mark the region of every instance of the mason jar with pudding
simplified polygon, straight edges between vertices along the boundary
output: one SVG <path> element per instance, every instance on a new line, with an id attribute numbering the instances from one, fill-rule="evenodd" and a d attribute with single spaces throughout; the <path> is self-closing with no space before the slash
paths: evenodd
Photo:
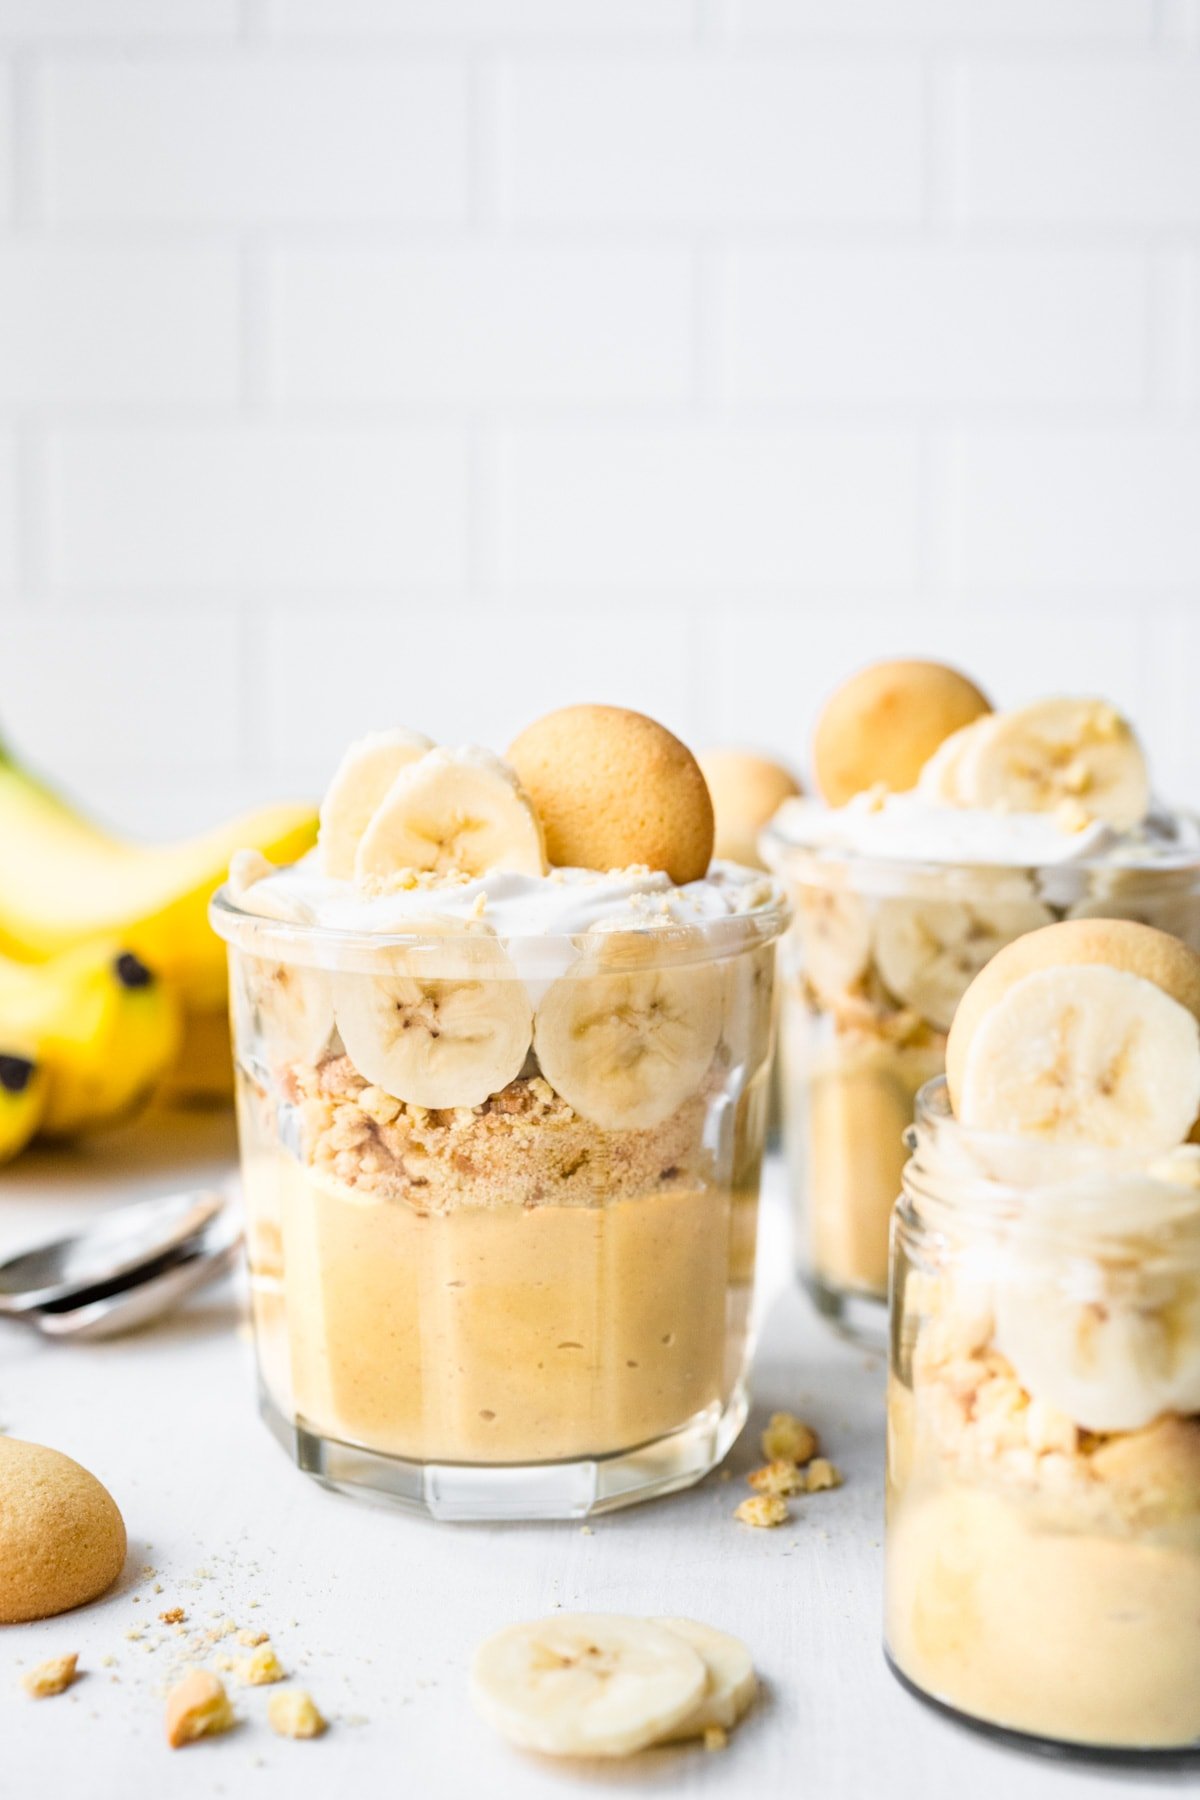
<path id="1" fill-rule="evenodd" d="M 940 664 L 896 663 L 865 670 L 832 696 L 818 724 L 814 767 L 824 799 L 788 799 L 764 834 L 763 852 L 788 889 L 796 920 L 781 953 L 780 1033 L 785 1132 L 794 1201 L 799 1272 L 820 1310 L 865 1340 L 882 1342 L 887 1285 L 889 1220 L 906 1154 L 903 1139 L 919 1088 L 944 1068 L 946 1037 L 961 997 L 978 971 L 1006 944 L 1058 920 L 1112 915 L 1149 923 L 1200 947 L 1200 827 L 1193 817 L 1153 802 L 1144 756 L 1131 726 L 1104 700 L 1059 697 L 1008 711 L 993 711 L 975 686 Z"/>
<path id="2" fill-rule="evenodd" d="M 920 1092 L 893 1234 L 886 1541 L 886 1642 L 892 1669 L 915 1694 L 979 1726 L 1047 1744 L 1126 1754 L 1194 1751 L 1200 1742 L 1200 1147 L 1200 957 L 1176 940 L 1133 922 L 1094 920 L 1053 925 L 1005 948 L 969 988 L 949 1035 L 947 1073 Z"/>
<path id="3" fill-rule="evenodd" d="M 332 1485 L 370 1490 L 449 1518 L 577 1516 L 694 1482 L 723 1455 L 744 1420 L 776 941 L 786 919 L 780 890 L 762 873 L 711 861 L 712 814 L 702 776 L 683 745 L 641 715 L 591 706 L 557 713 L 520 735 L 504 762 L 484 751 L 439 749 L 410 733 L 387 733 L 352 746 L 327 796 L 314 858 L 287 871 L 243 862 L 213 906 L 214 925 L 229 942 L 242 1151 L 262 1407 L 299 1463 Z"/>

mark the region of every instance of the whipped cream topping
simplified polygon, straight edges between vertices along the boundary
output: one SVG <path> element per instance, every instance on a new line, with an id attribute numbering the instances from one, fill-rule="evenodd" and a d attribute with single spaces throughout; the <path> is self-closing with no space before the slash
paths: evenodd
<path id="1" fill-rule="evenodd" d="M 782 905 L 781 891 L 771 878 L 733 864 L 714 862 L 706 878 L 676 887 L 665 873 L 636 869 L 607 873 L 560 867 L 541 877 L 502 869 L 468 880 L 415 878 L 413 884 L 372 889 L 324 875 L 312 854 L 294 866 L 264 877 L 236 898 L 245 911 L 296 917 L 324 929 L 369 934 L 402 934 L 433 918 L 485 924 L 501 938 L 573 937 L 594 929 L 643 929 L 704 924 Z"/>
<path id="2" fill-rule="evenodd" d="M 777 861 L 780 851 L 799 848 L 910 863 L 984 865 L 1049 869 L 1062 864 L 1184 867 L 1200 860 L 1200 822 L 1191 815 L 1155 808 L 1136 826 L 1121 833 L 1100 819 L 1071 830 L 1053 813 L 1013 812 L 942 804 L 913 791 L 900 793 L 863 792 L 838 809 L 811 798 L 790 799 L 780 808 L 763 838 L 768 860 Z"/>

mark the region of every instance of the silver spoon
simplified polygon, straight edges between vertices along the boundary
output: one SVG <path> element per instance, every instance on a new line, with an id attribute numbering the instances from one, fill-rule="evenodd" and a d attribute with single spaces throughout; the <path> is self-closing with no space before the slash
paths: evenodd
<path id="1" fill-rule="evenodd" d="M 169 1310 L 186 1295 L 232 1269 L 240 1251 L 242 1230 L 231 1206 L 218 1213 L 172 1257 L 152 1264 L 154 1272 L 123 1283 L 104 1284 L 100 1289 L 84 1290 L 74 1303 L 63 1299 L 49 1308 L 39 1307 L 23 1315 L 45 1335 L 56 1338 L 98 1339 L 117 1335 L 143 1324 Z"/>
<path id="2" fill-rule="evenodd" d="M 0 1313 L 22 1314 L 68 1301 L 93 1289 L 137 1280 L 139 1272 L 148 1276 L 193 1243 L 228 1209 L 227 1197 L 217 1189 L 207 1189 L 161 1197 L 113 1209 L 78 1232 L 29 1249 L 0 1263 Z"/>

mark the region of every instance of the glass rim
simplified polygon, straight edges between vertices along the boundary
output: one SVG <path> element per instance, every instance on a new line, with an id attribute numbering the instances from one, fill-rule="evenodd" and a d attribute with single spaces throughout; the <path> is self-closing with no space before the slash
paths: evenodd
<path id="1" fill-rule="evenodd" d="M 945 1073 L 925 1082 L 915 1097 L 913 1122 L 904 1136 L 910 1155 L 905 1167 L 901 1204 L 916 1202 L 911 1210 L 969 1229 L 1019 1228 L 1023 1233 L 1077 1249 L 1087 1239 L 1111 1244 L 1159 1239 L 1174 1230 L 1200 1235 L 1200 1188 L 1154 1171 L 1172 1151 L 1147 1152 L 1079 1143 L 1055 1143 L 969 1127 L 954 1117 Z M 1124 1188 L 1126 1204 L 1108 1207 L 1097 1197 L 1107 1188 L 1106 1198 L 1119 1198 Z"/>
<path id="2" fill-rule="evenodd" d="M 1114 860 L 1103 856 L 1040 863 L 975 859 L 937 860 L 870 854 L 844 846 L 796 844 L 768 825 L 760 836 L 760 845 L 773 875 L 803 884 L 803 870 L 853 872 L 875 877 L 879 888 L 908 881 L 953 880 L 963 877 L 1002 878 L 1048 883 L 1077 872 L 1087 875 L 1106 873 L 1141 879 L 1147 888 L 1174 887 L 1200 895 L 1200 850 L 1174 860 L 1161 857 Z M 868 879 L 865 892 L 876 885 Z M 1127 892 L 1139 891 L 1132 884 Z"/>
<path id="3" fill-rule="evenodd" d="M 575 959 L 602 946 L 610 949 L 614 974 L 622 969 L 717 961 L 773 944 L 782 936 L 793 916 L 789 900 L 781 890 L 774 902 L 719 918 L 695 922 L 662 924 L 650 921 L 567 934 L 540 931 L 500 933 L 481 921 L 482 928 L 471 929 L 471 920 L 449 920 L 464 927 L 444 932 L 353 930 L 325 926 L 317 922 L 277 919 L 240 906 L 225 884 L 212 896 L 207 913 L 211 927 L 227 944 L 253 955 L 272 955 L 279 961 L 311 962 L 319 966 L 345 966 L 348 956 L 369 970 L 372 962 L 396 951 L 439 953 L 447 962 L 486 963 L 507 946 Z"/>

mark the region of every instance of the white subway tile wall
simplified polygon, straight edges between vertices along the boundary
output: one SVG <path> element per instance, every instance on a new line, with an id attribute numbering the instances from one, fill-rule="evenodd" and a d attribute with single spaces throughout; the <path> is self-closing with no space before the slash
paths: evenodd
<path id="1" fill-rule="evenodd" d="M 1106 690 L 1141 722 L 1164 794 L 1200 802 L 1200 0 L 0 0 L 0 733 L 111 818 L 153 833 L 186 830 L 243 801 L 318 789 L 349 734 L 391 721 L 499 745 L 540 709 L 591 696 L 651 709 L 696 743 L 731 737 L 775 747 L 803 765 L 815 710 L 834 681 L 872 655 L 930 652 L 961 661 L 1003 702 L 1053 689 Z"/>

